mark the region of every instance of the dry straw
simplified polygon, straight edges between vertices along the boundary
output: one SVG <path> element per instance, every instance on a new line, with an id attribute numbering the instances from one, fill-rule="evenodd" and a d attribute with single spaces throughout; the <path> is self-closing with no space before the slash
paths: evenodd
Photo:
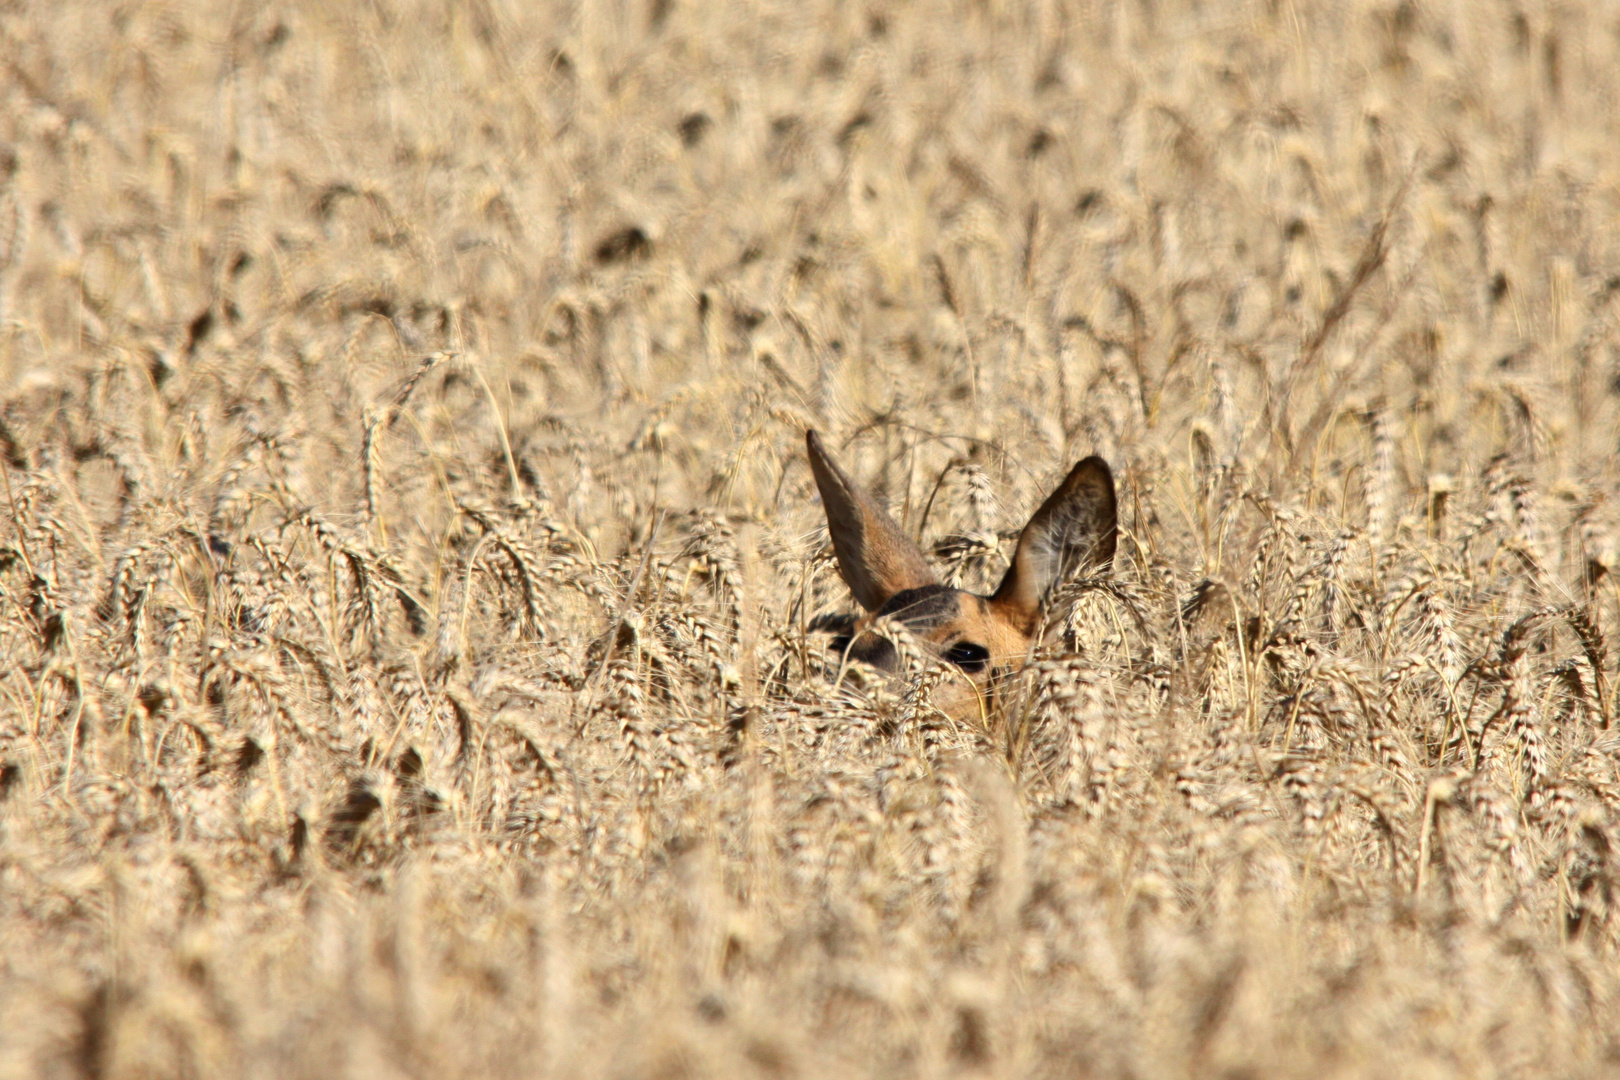
<path id="1" fill-rule="evenodd" d="M 92 4 L 69 0 L 0 14 L 0 942 L 0 1076 L 1332 1077 L 1610 1075 L 1620 1043 L 1616 545 L 1620 38 L 1603 3 L 1268 2 L 421 4 Z M 994 588 L 1018 525 L 1076 459 L 1102 453 L 1116 474 L 1121 528 L 1112 572 L 1059 585 L 1027 667 L 1001 676 L 981 716 L 941 711 L 961 677 L 893 619 L 875 623 L 905 662 L 897 678 L 831 651 L 851 612 L 802 447 L 812 426 L 962 589 Z"/>

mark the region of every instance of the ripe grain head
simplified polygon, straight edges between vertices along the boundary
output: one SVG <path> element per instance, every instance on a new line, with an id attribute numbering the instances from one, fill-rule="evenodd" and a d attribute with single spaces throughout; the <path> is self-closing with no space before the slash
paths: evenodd
<path id="1" fill-rule="evenodd" d="M 69 2 L 0 16 L 0 647 L 12 662 L 0 683 L 0 1072 L 9 1075 L 1201 1075 L 1600 1074 L 1616 1041 L 1615 507 L 1620 248 L 1614 111 L 1620 44 L 1600 3 L 1472 9 L 1410 3 L 822 4 L 218 6 L 195 1 L 119 9 Z M 950 674 L 892 624 L 903 677 L 837 661 L 827 642 L 850 610 L 801 440 L 814 426 L 955 587 L 992 589 L 1020 525 L 1076 459 L 1101 453 L 1117 477 L 1120 534 L 1113 572 L 1054 590 L 1035 657 L 983 718 L 955 719 L 933 706 Z"/>

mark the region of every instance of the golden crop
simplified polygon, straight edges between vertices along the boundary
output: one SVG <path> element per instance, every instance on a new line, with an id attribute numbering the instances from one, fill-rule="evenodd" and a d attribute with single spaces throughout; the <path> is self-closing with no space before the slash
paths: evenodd
<path id="1" fill-rule="evenodd" d="M 1620 627 L 1620 13 L 1601 0 L 1044 0 L 241 3 L 24 1 L 0 7 L 0 1077 L 1508 1077 L 1613 1075 L 1620 1066 L 1620 744 L 1613 637 Z M 1068 582 L 1050 607 L 1042 651 L 988 717 L 952 720 L 931 703 L 950 673 L 897 632 L 907 678 L 828 663 L 826 618 L 849 609 L 802 447 L 812 426 L 962 588 L 993 587 L 1019 524 L 1076 459 L 1101 453 L 1118 481 L 1120 536 L 1113 575 Z"/>

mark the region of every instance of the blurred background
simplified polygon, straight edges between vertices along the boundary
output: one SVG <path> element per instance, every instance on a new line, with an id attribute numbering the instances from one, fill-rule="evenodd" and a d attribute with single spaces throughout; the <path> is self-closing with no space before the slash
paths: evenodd
<path id="1" fill-rule="evenodd" d="M 0 1071 L 7 1075 L 1118 1076 L 1604 1075 L 1620 1052 L 1614 934 L 1616 450 L 1620 371 L 1620 9 L 1563 0 L 1098 0 L 1086 2 L 32 3 L 0 4 L 0 649 Z M 854 607 L 833 567 L 802 438 L 814 426 L 956 584 L 992 589 L 1028 512 L 1078 457 L 1104 454 L 1120 482 L 1122 541 L 1113 579 L 1064 591 L 1038 661 L 995 713 L 968 724 L 930 710 L 934 668 L 897 682 L 826 668 L 814 618 Z"/>

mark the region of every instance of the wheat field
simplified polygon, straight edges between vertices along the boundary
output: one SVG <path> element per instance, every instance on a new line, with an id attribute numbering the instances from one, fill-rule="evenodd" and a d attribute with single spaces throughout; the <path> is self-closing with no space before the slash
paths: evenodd
<path id="1" fill-rule="evenodd" d="M 917 0 L 856 5 L 807 0 L 15 2 L 0 12 L 0 828 L 0 1077 L 1233 1077 L 1576 1077 L 1620 1075 L 1620 672 L 1607 644 L 1620 630 L 1620 15 L 1604 0 Z M 1119 481 L 1120 541 L 1111 575 L 1065 582 L 1050 599 L 1041 652 L 983 717 L 950 718 L 931 703 L 949 672 L 920 651 L 902 678 L 829 661 L 827 618 L 851 611 L 803 447 L 813 427 L 958 585 L 992 588 L 1031 509 L 1080 456 L 1103 454 Z"/>

